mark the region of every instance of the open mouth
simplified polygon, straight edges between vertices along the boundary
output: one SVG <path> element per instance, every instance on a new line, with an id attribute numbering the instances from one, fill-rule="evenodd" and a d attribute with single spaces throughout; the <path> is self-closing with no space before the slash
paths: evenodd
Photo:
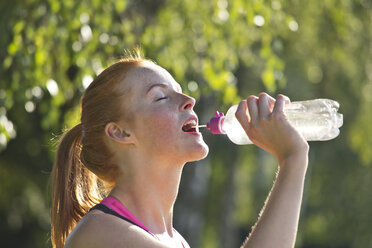
<path id="1" fill-rule="evenodd" d="M 196 126 L 197 124 L 196 120 L 192 119 L 193 120 L 190 120 L 187 122 L 182 126 L 182 130 L 185 132 L 196 132 L 197 130 Z"/>

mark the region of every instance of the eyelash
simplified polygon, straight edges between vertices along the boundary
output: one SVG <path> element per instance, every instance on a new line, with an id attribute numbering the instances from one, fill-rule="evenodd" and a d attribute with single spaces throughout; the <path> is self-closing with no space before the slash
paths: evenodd
<path id="1" fill-rule="evenodd" d="M 167 97 L 160 97 L 162 98 L 158 98 L 157 101 L 163 100 L 169 98 Z"/>

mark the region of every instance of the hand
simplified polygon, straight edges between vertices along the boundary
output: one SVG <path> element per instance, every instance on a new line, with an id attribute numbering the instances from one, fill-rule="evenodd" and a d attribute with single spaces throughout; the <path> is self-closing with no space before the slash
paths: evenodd
<path id="1" fill-rule="evenodd" d="M 249 96 L 246 100 L 242 100 L 239 105 L 236 113 L 236 117 L 252 142 L 259 147 L 274 155 L 280 164 L 287 159 L 295 155 L 307 155 L 308 149 L 308 145 L 306 141 L 302 136 L 288 121 L 284 111 L 285 104 L 291 103 L 290 102 L 289 98 L 280 94 L 275 99 L 265 93 L 261 93 L 258 97 L 254 96 Z"/>

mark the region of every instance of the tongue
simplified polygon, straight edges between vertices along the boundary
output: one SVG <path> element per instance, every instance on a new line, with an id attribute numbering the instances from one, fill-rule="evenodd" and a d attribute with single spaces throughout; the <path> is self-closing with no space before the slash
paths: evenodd
<path id="1" fill-rule="evenodd" d="M 189 129 L 185 132 L 193 132 L 197 130 L 193 127 Z"/>
<path id="2" fill-rule="evenodd" d="M 186 125 L 182 127 L 182 130 L 185 132 L 191 132 L 196 131 L 195 127 L 193 127 L 190 125 Z"/>

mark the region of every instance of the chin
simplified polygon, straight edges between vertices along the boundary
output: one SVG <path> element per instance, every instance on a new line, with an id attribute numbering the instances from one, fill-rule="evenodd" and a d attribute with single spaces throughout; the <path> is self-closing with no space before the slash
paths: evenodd
<path id="1" fill-rule="evenodd" d="M 209 149 L 208 145 L 203 142 L 203 144 L 198 144 L 198 146 L 194 150 L 189 152 L 188 155 L 188 161 L 186 162 L 190 162 L 197 161 L 203 159 L 208 155 Z"/>

